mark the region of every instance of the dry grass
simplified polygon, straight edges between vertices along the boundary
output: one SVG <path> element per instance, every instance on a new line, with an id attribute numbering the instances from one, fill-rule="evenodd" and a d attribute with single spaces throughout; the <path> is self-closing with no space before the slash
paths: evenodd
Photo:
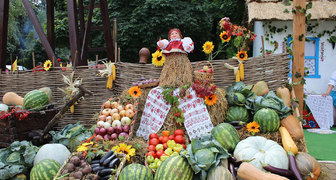
<path id="1" fill-rule="evenodd" d="M 211 118 L 211 120 L 214 126 L 216 126 L 221 123 L 225 121 L 227 110 L 228 112 L 228 104 L 226 98 L 225 99 L 226 94 L 225 90 L 220 88 L 216 88 L 215 93 L 216 94 L 218 99 L 216 104 L 215 104 L 212 106 L 207 106 L 207 109 Z"/>

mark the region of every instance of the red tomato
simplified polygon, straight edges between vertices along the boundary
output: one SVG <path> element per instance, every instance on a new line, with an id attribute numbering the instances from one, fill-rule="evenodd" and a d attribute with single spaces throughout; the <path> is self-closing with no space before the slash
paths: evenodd
<path id="1" fill-rule="evenodd" d="M 163 137 L 164 136 L 161 136 L 158 138 L 161 143 L 162 143 Z"/>
<path id="2" fill-rule="evenodd" d="M 186 145 L 184 144 L 183 143 L 183 148 L 186 149 Z"/>
<path id="3" fill-rule="evenodd" d="M 161 155 L 164 154 L 164 151 L 161 149 L 156 152 L 156 158 L 157 156 L 160 160 Z"/>
<path id="4" fill-rule="evenodd" d="M 173 135 L 171 135 L 167 138 L 169 138 L 169 140 L 174 140 L 175 136 Z"/>
<path id="5" fill-rule="evenodd" d="M 153 156 L 155 158 L 156 157 L 156 153 L 153 151 L 151 151 L 147 153 L 147 156 Z"/>
<path id="6" fill-rule="evenodd" d="M 163 146 L 164 150 L 166 150 L 168 148 L 167 143 L 164 143 Z"/>
<path id="7" fill-rule="evenodd" d="M 158 135 L 156 133 L 152 133 L 149 135 L 149 139 L 158 138 Z"/>
<path id="8" fill-rule="evenodd" d="M 146 148 L 150 151 L 154 151 L 155 152 L 156 151 L 156 147 L 154 145 L 150 145 Z"/>
<path id="9" fill-rule="evenodd" d="M 179 135 L 183 136 L 184 134 L 183 130 L 179 129 L 178 129 L 174 131 L 174 135 L 176 136 Z"/>
<path id="10" fill-rule="evenodd" d="M 150 145 L 156 146 L 156 145 L 160 143 L 158 139 L 156 138 L 152 138 L 154 139 L 150 139 L 149 144 Z"/>
<path id="11" fill-rule="evenodd" d="M 165 142 L 166 144 L 169 139 L 168 136 L 164 136 L 162 140 L 163 145 Z"/>
<path id="12" fill-rule="evenodd" d="M 176 143 L 183 144 L 184 144 L 185 139 L 184 138 L 183 136 L 179 135 L 175 136 L 175 139 L 174 139 Z"/>

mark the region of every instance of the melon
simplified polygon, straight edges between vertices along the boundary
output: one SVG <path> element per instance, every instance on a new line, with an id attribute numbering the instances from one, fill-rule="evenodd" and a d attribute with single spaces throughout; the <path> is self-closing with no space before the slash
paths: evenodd
<path id="1" fill-rule="evenodd" d="M 253 121 L 257 122 L 259 124 L 260 128 L 260 132 L 263 133 L 274 132 L 278 131 L 278 130 L 280 126 L 280 119 L 277 113 L 273 110 L 269 108 L 262 108 L 256 112 L 253 118 Z"/>
<path id="2" fill-rule="evenodd" d="M 234 180 L 232 175 L 228 169 L 221 165 L 217 165 L 219 166 L 216 166 L 210 169 L 207 175 L 207 180 Z"/>
<path id="3" fill-rule="evenodd" d="M 42 91 L 38 90 L 32 90 L 25 95 L 23 100 L 23 104 L 26 109 L 29 109 L 38 108 L 46 105 L 49 104 L 49 99 L 46 93 Z"/>
<path id="4" fill-rule="evenodd" d="M 135 163 L 136 164 L 131 164 L 122 169 L 122 170 L 119 176 L 118 175 L 118 180 L 130 180 L 134 179 L 145 180 L 153 180 L 153 178 L 152 171 L 148 168 L 143 165 Z"/>
<path id="5" fill-rule="evenodd" d="M 232 152 L 237 144 L 240 140 L 237 130 L 230 124 L 228 123 L 221 123 L 212 129 L 211 133 L 216 140 L 224 147 L 227 151 Z"/>
<path id="6" fill-rule="evenodd" d="M 60 165 L 57 161 L 50 159 L 45 159 L 34 165 L 30 173 L 30 180 L 52 180 L 59 170 L 61 166 Z"/>
<path id="7" fill-rule="evenodd" d="M 162 163 L 156 171 L 154 179 L 157 180 L 192 180 L 193 178 L 194 173 L 191 167 L 186 159 L 178 155 L 176 155 L 170 157 L 164 161 Z"/>
<path id="8" fill-rule="evenodd" d="M 244 107 L 236 106 L 232 106 L 234 107 L 230 107 L 227 114 L 226 119 L 228 122 L 237 121 L 249 122 L 249 117 L 248 110 Z"/>
<path id="9" fill-rule="evenodd" d="M 45 159 L 51 159 L 55 160 L 60 164 L 64 164 L 64 163 L 70 155 L 71 154 L 67 147 L 62 144 L 46 144 L 42 146 L 37 153 L 34 159 L 34 165 Z"/>

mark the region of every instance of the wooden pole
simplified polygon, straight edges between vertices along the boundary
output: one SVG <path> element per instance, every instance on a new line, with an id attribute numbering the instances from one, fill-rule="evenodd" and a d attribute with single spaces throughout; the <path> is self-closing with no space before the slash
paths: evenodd
<path id="1" fill-rule="evenodd" d="M 32 56 L 33 64 L 33 72 L 35 68 L 35 59 L 34 52 L 32 52 Z"/>
<path id="2" fill-rule="evenodd" d="M 98 54 L 96 54 L 96 62 L 95 65 L 97 69 L 98 66 Z"/>
<path id="3" fill-rule="evenodd" d="M 300 11 L 296 10 L 296 12 L 293 16 L 293 41 L 294 39 L 293 46 L 293 53 L 292 74 L 292 81 L 294 84 L 294 88 L 295 94 L 297 98 L 299 101 L 299 110 L 301 115 L 303 111 L 303 85 L 301 81 L 304 77 L 304 73 L 305 51 L 305 14 L 304 14 Z M 294 0 L 293 7 L 301 7 L 301 9 L 305 9 L 306 7 L 306 0 Z"/>
<path id="4" fill-rule="evenodd" d="M 265 57 L 265 52 L 264 43 L 264 39 L 262 35 L 261 37 L 262 45 L 262 49 L 263 57 Z"/>
<path id="5" fill-rule="evenodd" d="M 7 44 L 8 26 L 9 8 L 9 0 L 1 0 L 0 3 L 0 68 L 2 71 L 6 71 L 7 55 Z"/>

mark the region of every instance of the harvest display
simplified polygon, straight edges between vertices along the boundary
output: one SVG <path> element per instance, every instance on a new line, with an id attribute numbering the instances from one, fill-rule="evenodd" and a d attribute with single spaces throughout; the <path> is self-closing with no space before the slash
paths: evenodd
<path id="1" fill-rule="evenodd" d="M 153 55 L 153 65 L 158 66 L 164 65 L 159 80 L 142 78 L 131 82 L 132 86 L 117 97 L 106 97 L 107 101 L 103 102 L 100 109 L 94 116 L 91 127 L 85 127 L 79 124 L 69 124 L 59 131 L 50 131 L 53 143 L 47 144 L 40 148 L 26 141 L 16 141 L 6 148 L 0 149 L 0 179 L 9 179 L 30 177 L 31 180 L 46 179 L 70 180 L 75 179 L 102 179 L 125 180 L 133 179 L 146 180 L 184 180 L 200 179 L 204 180 L 225 179 L 231 180 L 242 179 L 247 180 L 280 179 L 317 179 L 321 173 L 320 163 L 306 152 L 302 127 L 300 121 L 293 113 L 290 92 L 286 87 L 280 87 L 274 92 L 268 88 L 267 82 L 261 81 L 254 84 L 245 84 L 243 62 L 248 58 L 244 47 L 246 42 L 242 40 L 236 57 L 239 61 L 239 67 L 232 67 L 237 82 L 223 89 L 214 84 L 214 68 L 210 61 L 205 61 L 208 65 L 197 66 L 193 72 L 187 53 L 193 52 L 194 44 L 189 37 L 183 37 L 179 29 L 171 29 L 167 39 L 157 41 L 158 49 Z M 49 87 L 28 92 L 23 98 L 13 92 L 8 92 L 3 98 L 4 104 L 0 104 L 0 121 L 12 115 L 19 108 L 25 112 L 41 110 L 50 104 L 52 95 Z M 234 25 L 226 17 L 219 22 L 223 31 L 220 36 L 223 43 L 227 43 L 231 38 L 242 37 L 247 41 L 254 40 L 254 34 L 242 27 Z M 109 77 L 106 88 L 111 89 L 113 81 L 117 81 L 116 66 L 110 63 L 105 65 L 107 69 L 100 71 L 100 76 Z M 212 57 L 212 43 L 206 42 L 202 48 L 205 53 Z M 71 99 L 70 94 L 66 93 L 67 99 Z M 24 118 L 24 113 L 19 117 Z"/>

